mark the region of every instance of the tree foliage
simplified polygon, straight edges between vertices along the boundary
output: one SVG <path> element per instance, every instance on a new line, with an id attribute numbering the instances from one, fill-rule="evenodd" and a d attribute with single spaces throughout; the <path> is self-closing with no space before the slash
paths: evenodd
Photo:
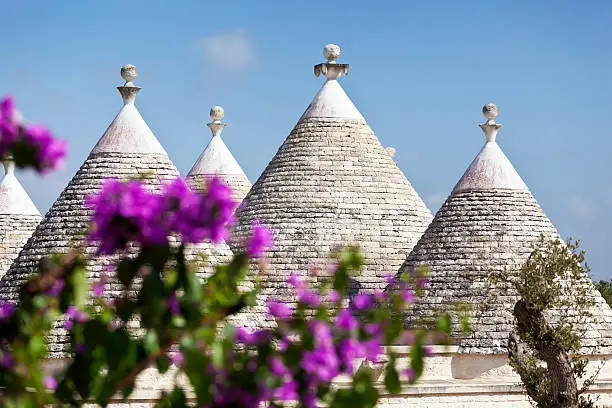
<path id="1" fill-rule="evenodd" d="M 607 281 L 603 280 L 599 280 L 595 285 L 595 286 L 602 296 L 606 302 L 606 303 L 612 307 L 612 280 Z"/>
<path id="2" fill-rule="evenodd" d="M 591 401 L 583 395 L 594 380 L 594 376 L 586 378 L 587 359 L 579 356 L 581 340 L 587 329 L 587 323 L 592 317 L 592 311 L 594 289 L 588 277 L 589 268 L 585 261 L 585 252 L 579 249 L 579 242 L 570 240 L 565 244 L 558 239 L 550 240 L 541 237 L 526 262 L 514 273 L 494 276 L 495 280 L 508 282 L 517 291 L 519 299 L 513 309 L 516 333 L 511 336 L 508 344 L 510 365 L 519 375 L 528 394 L 538 408 L 573 408 L 593 406 Z"/>

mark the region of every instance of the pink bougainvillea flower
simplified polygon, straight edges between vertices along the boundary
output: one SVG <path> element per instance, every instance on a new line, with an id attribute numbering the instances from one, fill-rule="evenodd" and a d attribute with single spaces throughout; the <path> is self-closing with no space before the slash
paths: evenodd
<path id="1" fill-rule="evenodd" d="M 45 376 L 43 380 L 43 385 L 47 390 L 54 391 L 56 390 L 58 384 L 56 379 L 52 376 Z"/>
<path id="2" fill-rule="evenodd" d="M 357 320 L 348 309 L 342 309 L 337 315 L 335 319 L 335 325 L 347 331 L 352 331 L 358 328 L 359 324 Z"/>
<path id="3" fill-rule="evenodd" d="M 6 322 L 10 320 L 15 310 L 15 306 L 12 304 L 7 302 L 4 302 L 0 303 L 0 320 L 4 322 Z"/>
<path id="4" fill-rule="evenodd" d="M 66 319 L 63 325 L 67 330 L 71 330 L 73 327 L 75 322 L 84 323 L 88 318 L 88 314 L 85 312 L 72 305 L 67 308 L 66 314 Z"/>
<path id="5" fill-rule="evenodd" d="M 373 304 L 373 300 L 371 295 L 367 294 L 357 294 L 352 300 L 352 305 L 358 310 L 364 310 L 370 308 Z"/>
<path id="6" fill-rule="evenodd" d="M 271 299 L 267 299 L 266 304 L 268 309 L 268 313 L 273 317 L 279 319 L 287 319 L 291 316 L 293 312 L 292 308 L 288 305 L 282 302 Z"/>
<path id="7" fill-rule="evenodd" d="M 216 178 L 211 180 L 207 192 L 203 194 L 190 189 L 183 179 L 177 178 L 171 182 L 165 183 L 160 194 L 151 192 L 138 180 L 121 181 L 113 179 L 104 180 L 101 191 L 86 197 L 84 205 L 93 210 L 92 220 L 94 225 L 88 236 L 89 241 L 98 242 L 98 254 L 112 254 L 127 247 L 130 242 L 146 245 L 160 245 L 167 244 L 169 235 L 178 234 L 184 243 L 199 243 L 206 239 L 216 243 L 230 236 L 228 228 L 234 218 L 233 213 L 236 204 L 231 198 L 231 189 Z"/>
<path id="8" fill-rule="evenodd" d="M 312 290 L 307 288 L 298 289 L 296 293 L 298 301 L 303 304 L 308 306 L 315 307 L 319 306 L 321 303 L 321 296 L 316 292 Z"/>
<path id="9" fill-rule="evenodd" d="M 12 155 L 17 167 L 34 167 L 41 175 L 61 166 L 67 151 L 67 142 L 54 138 L 49 129 L 41 125 L 22 125 L 19 113 L 15 108 L 12 96 L 6 96 L 0 103 L 0 156 Z"/>
<path id="10" fill-rule="evenodd" d="M 54 297 L 56 297 L 60 295 L 62 291 L 65 286 L 65 282 L 62 278 L 57 278 L 46 291 L 47 295 Z"/>
<path id="11" fill-rule="evenodd" d="M 116 179 L 105 179 L 100 192 L 85 197 L 85 205 L 93 210 L 92 220 L 94 224 L 89 233 L 88 240 L 99 243 L 98 254 L 112 254 L 125 248 L 129 242 L 137 242 L 145 244 L 165 243 L 167 238 L 166 232 L 160 224 L 159 220 L 162 207 L 158 196 L 148 191 L 140 181 L 132 180 L 123 182 Z"/>
<path id="12" fill-rule="evenodd" d="M 168 304 L 168 308 L 173 315 L 178 315 L 180 312 L 180 304 L 175 294 L 174 293 L 168 298 L 167 302 Z"/>
<path id="13" fill-rule="evenodd" d="M 67 149 L 67 142 L 62 140 L 55 139 L 49 130 L 45 127 L 41 125 L 29 125 L 24 127 L 22 131 L 23 139 L 19 144 L 26 144 L 34 153 L 35 164 L 34 165 L 38 172 L 43 174 L 62 166 Z"/>
<path id="14" fill-rule="evenodd" d="M 273 235 L 271 231 L 260 223 L 257 219 L 252 224 L 251 234 L 247 240 L 247 253 L 250 257 L 257 258 L 262 257 L 267 250 L 272 247 L 273 243 Z"/>
<path id="15" fill-rule="evenodd" d="M 182 352 L 178 351 L 177 352 L 173 352 L 169 354 L 170 361 L 175 365 L 175 366 L 180 367 L 184 364 L 184 356 Z"/>

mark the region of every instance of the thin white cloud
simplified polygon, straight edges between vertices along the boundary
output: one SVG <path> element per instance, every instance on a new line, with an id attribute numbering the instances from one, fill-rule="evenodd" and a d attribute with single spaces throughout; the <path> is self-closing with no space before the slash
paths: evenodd
<path id="1" fill-rule="evenodd" d="M 571 195 L 568 200 L 568 206 L 573 216 L 579 219 L 583 219 L 583 220 L 592 218 L 595 214 L 597 210 L 597 206 L 593 201 L 586 198 L 582 196 L 576 195 Z"/>
<path id="2" fill-rule="evenodd" d="M 218 34 L 203 38 L 201 42 L 206 60 L 211 66 L 218 69 L 234 71 L 241 71 L 256 64 L 258 60 L 251 40 L 248 35 L 247 31 L 243 29 L 240 29 L 227 33 Z"/>

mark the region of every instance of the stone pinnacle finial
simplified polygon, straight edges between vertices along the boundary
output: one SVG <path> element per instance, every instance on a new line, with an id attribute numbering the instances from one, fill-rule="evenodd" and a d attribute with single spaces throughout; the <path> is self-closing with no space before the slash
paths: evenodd
<path id="1" fill-rule="evenodd" d="M 493 103 L 487 103 L 483 108 L 482 110 L 484 117 L 490 120 L 494 120 L 498 115 L 498 110 L 497 106 Z"/>
<path id="2" fill-rule="evenodd" d="M 11 155 L 7 156 L 2 159 L 2 163 L 4 167 L 5 173 L 5 177 L 14 174 L 15 167 L 15 163 L 12 157 Z"/>
<path id="3" fill-rule="evenodd" d="M 220 106 L 213 106 L 210 111 L 210 116 L 213 121 L 206 125 L 212 130 L 213 137 L 220 136 L 224 128 L 227 124 L 221 122 L 224 116 L 224 109 Z"/>
<path id="4" fill-rule="evenodd" d="M 224 109 L 220 106 L 213 106 L 210 111 L 210 115 L 211 119 L 215 122 L 220 122 L 222 118 L 223 120 L 224 114 Z"/>
<path id="5" fill-rule="evenodd" d="M 323 50 L 323 54 L 324 56 L 328 61 L 328 63 L 335 64 L 339 56 L 340 56 L 341 50 L 339 46 L 335 44 L 326 44 Z"/>
<path id="6" fill-rule="evenodd" d="M 497 134 L 502 125 L 495 122 L 495 119 L 498 115 L 498 107 L 493 103 L 487 103 L 482 109 L 483 115 L 487 120 L 487 122 L 479 125 L 485 134 L 487 142 L 495 142 Z"/>
<path id="7" fill-rule="evenodd" d="M 121 74 L 122 78 L 126 81 L 124 85 L 125 86 L 134 86 L 133 82 L 132 82 L 137 76 L 137 70 L 135 66 L 131 64 L 127 64 L 121 67 Z"/>
<path id="8" fill-rule="evenodd" d="M 334 80 L 338 78 L 343 74 L 348 76 L 349 68 L 349 64 L 338 64 L 336 61 L 340 55 L 341 51 L 339 46 L 335 44 L 327 44 L 323 49 L 323 55 L 328 61 L 324 63 L 317 64 L 314 68 L 314 72 L 317 77 L 321 74 L 325 75 L 328 80 Z"/>
<path id="9" fill-rule="evenodd" d="M 137 70 L 135 66 L 131 64 L 127 64 L 121 67 L 121 75 L 125 82 L 123 86 L 117 87 L 123 99 L 124 105 L 134 104 L 135 99 L 137 95 L 141 88 L 134 85 L 132 81 L 137 77 Z"/>

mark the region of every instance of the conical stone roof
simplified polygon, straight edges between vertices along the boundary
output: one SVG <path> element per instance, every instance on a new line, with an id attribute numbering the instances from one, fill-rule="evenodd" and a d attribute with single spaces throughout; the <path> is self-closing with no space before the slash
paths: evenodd
<path id="1" fill-rule="evenodd" d="M 549 239 L 559 238 L 558 232 L 542 210 L 519 175 L 496 142 L 496 135 L 501 126 L 493 120 L 497 114 L 496 106 L 488 103 L 483 110 L 488 121 L 481 126 L 486 135 L 487 141 L 458 183 L 400 269 L 397 275 L 410 274 L 423 265 L 431 268 L 429 283 L 407 315 L 407 326 L 417 319 L 453 309 L 457 304 L 470 310 L 470 333 L 462 333 L 460 323 L 454 326 L 453 339 L 460 345 L 459 353 L 486 354 L 507 354 L 508 335 L 514 330 L 512 311 L 517 299 L 513 290 L 496 288 L 488 278 L 495 272 L 508 272 L 525 262 L 532 251 L 532 244 L 536 243 L 542 234 Z M 609 353 L 612 349 L 612 312 L 599 293 L 593 289 L 595 304 L 593 320 L 586 334 L 583 345 L 592 353 Z"/>
<path id="2" fill-rule="evenodd" d="M 159 142 L 143 119 L 133 102 L 140 89 L 131 82 L 136 76 L 135 66 L 127 65 L 122 68 L 122 75 L 127 84 L 118 88 L 123 99 L 124 105 L 70 182 L 54 203 L 7 273 L 0 281 L 0 298 L 13 301 L 18 298 L 19 288 L 36 269 L 42 258 L 52 253 L 64 253 L 75 248 L 82 248 L 89 258 L 89 278 L 93 281 L 99 279 L 109 265 L 114 265 L 115 257 L 94 257 L 97 248 L 85 241 L 85 234 L 89 225 L 92 211 L 84 207 L 84 197 L 97 191 L 105 178 L 113 177 L 123 179 L 138 178 L 153 188 L 157 188 L 163 180 L 175 178 L 180 174 Z M 206 275 L 211 272 L 214 264 L 231 257 L 231 252 L 226 244 L 212 246 L 202 244 L 190 250 L 192 259 L 200 255 L 206 255 L 206 261 L 198 265 L 198 273 Z M 57 325 L 49 339 L 49 347 L 52 357 L 61 356 L 66 349 L 69 339 L 65 330 Z M 104 295 L 111 299 L 118 294 L 121 287 L 116 281 L 108 284 Z"/>
<path id="3" fill-rule="evenodd" d="M 368 291 L 383 288 L 385 275 L 397 269 L 430 222 L 432 215 L 338 82 L 339 75 L 348 73 L 348 65 L 335 63 L 340 51 L 336 45 L 327 45 L 324 52 L 328 62 L 315 66 L 315 75 L 323 73 L 327 79 L 323 86 L 245 198 L 243 205 L 236 212 L 238 220 L 233 242 L 242 242 L 249 233 L 252 222 L 256 219 L 273 230 L 275 241 L 274 247 L 268 253 L 268 267 L 260 276 L 264 294 L 280 297 L 288 296 L 286 280 L 290 272 L 305 273 L 313 266 L 320 266 L 319 276 L 326 273 L 331 251 L 338 246 L 357 243 L 365 253 L 368 262 L 357 280 L 360 288 Z"/>
<path id="4" fill-rule="evenodd" d="M 240 204 L 252 186 L 246 175 L 230 151 L 221 138 L 221 134 L 226 124 L 220 121 L 224 116 L 224 110 L 220 106 L 216 106 L 211 109 L 210 114 L 212 122 L 207 124 L 211 130 L 213 135 L 209 143 L 189 172 L 187 176 L 188 181 L 194 186 L 202 188 L 211 177 L 217 176 L 232 188 L 233 196 L 234 200 Z"/>
<path id="5" fill-rule="evenodd" d="M 15 166 L 13 161 L 9 159 L 4 159 L 3 162 L 5 170 L 5 174 L 0 184 L 0 278 L 7 271 L 42 218 L 38 210 L 16 177 L 14 172 Z"/>

